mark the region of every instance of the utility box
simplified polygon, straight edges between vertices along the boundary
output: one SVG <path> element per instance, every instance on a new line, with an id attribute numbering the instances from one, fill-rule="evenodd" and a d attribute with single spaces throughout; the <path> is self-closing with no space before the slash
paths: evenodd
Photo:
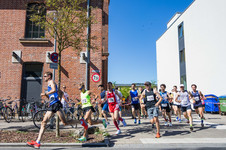
<path id="1" fill-rule="evenodd" d="M 50 58 L 50 56 L 53 52 L 54 54 L 54 51 L 47 51 L 46 54 L 46 63 L 49 63 L 47 64 L 52 63 L 53 63 Z"/>
<path id="2" fill-rule="evenodd" d="M 81 52 L 80 55 L 80 64 L 86 64 L 87 62 L 87 52 Z"/>
<path id="3" fill-rule="evenodd" d="M 20 63 L 21 61 L 22 52 L 20 50 L 16 50 L 12 52 L 12 63 Z"/>

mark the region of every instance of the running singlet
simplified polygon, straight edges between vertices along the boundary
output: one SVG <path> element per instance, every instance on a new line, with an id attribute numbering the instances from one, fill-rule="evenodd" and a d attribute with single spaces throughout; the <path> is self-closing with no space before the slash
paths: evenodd
<path id="1" fill-rule="evenodd" d="M 89 96 L 88 91 L 84 92 L 86 93 L 81 92 L 81 96 L 82 108 L 84 108 L 92 106 L 90 98 L 90 94 Z"/>
<path id="2" fill-rule="evenodd" d="M 168 96 L 166 91 L 164 92 L 160 92 L 160 96 L 164 99 L 161 101 L 161 106 L 163 107 L 167 107 L 169 102 L 168 100 Z"/>
<path id="3" fill-rule="evenodd" d="M 103 102 L 105 97 L 106 92 L 105 89 L 104 91 L 100 93 L 101 99 Z M 106 104 L 108 102 L 106 101 L 102 104 Z"/>
<path id="4" fill-rule="evenodd" d="M 137 90 L 133 91 L 132 89 L 130 92 L 131 100 L 131 104 L 138 104 L 139 103 L 139 99 L 134 97 L 138 97 L 138 93 Z"/>
<path id="5" fill-rule="evenodd" d="M 173 104 L 178 105 L 182 105 L 180 103 L 176 102 L 176 97 L 178 92 L 173 92 Z"/>
<path id="6" fill-rule="evenodd" d="M 153 91 L 147 91 L 145 88 L 145 94 L 144 103 L 145 103 L 147 108 L 155 107 L 156 102 L 157 104 L 156 96 Z"/>
<path id="7" fill-rule="evenodd" d="M 58 93 L 57 86 L 55 83 L 56 88 L 56 92 L 49 95 L 50 105 L 50 106 L 54 104 L 59 101 L 58 97 Z M 48 83 L 48 91 L 49 93 L 52 89 L 50 85 Z"/>
<path id="8" fill-rule="evenodd" d="M 190 105 L 190 102 L 188 92 L 184 91 L 186 92 L 180 92 L 179 100 L 181 100 L 181 105 L 182 107 L 186 107 Z"/>
<path id="9" fill-rule="evenodd" d="M 111 92 L 108 91 L 107 94 L 107 100 L 108 104 L 113 105 L 114 105 L 118 104 L 116 100 L 116 97 L 114 92 L 113 91 Z"/>
<path id="10" fill-rule="evenodd" d="M 202 101 L 201 101 L 199 92 L 197 91 L 194 93 L 192 90 L 192 94 L 196 102 L 196 104 L 202 103 Z"/>

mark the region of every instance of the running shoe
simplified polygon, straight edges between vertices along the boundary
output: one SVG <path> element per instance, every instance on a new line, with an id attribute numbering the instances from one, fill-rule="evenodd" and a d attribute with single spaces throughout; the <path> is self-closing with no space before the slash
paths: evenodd
<path id="1" fill-rule="evenodd" d="M 125 120 L 124 118 L 122 122 L 124 127 L 127 125 Z"/>
<path id="2" fill-rule="evenodd" d="M 168 122 L 164 122 L 166 123 L 163 125 L 168 126 Z"/>
<path id="3" fill-rule="evenodd" d="M 117 135 L 121 134 L 121 130 L 117 130 L 116 135 Z"/>
<path id="4" fill-rule="evenodd" d="M 202 122 L 201 125 L 202 129 L 204 126 L 204 124 Z"/>
<path id="5" fill-rule="evenodd" d="M 104 128 L 107 128 L 107 123 L 105 119 L 103 119 L 103 124 Z"/>
<path id="6" fill-rule="evenodd" d="M 139 119 L 138 124 L 141 124 L 141 121 Z"/>
<path id="7" fill-rule="evenodd" d="M 154 124 L 152 124 L 152 128 L 154 128 Z"/>
<path id="8" fill-rule="evenodd" d="M 170 127 L 172 127 L 172 123 L 170 121 L 169 126 Z"/>
<path id="9" fill-rule="evenodd" d="M 191 133 L 193 131 L 193 127 L 191 125 L 190 129 Z"/>
<path id="10" fill-rule="evenodd" d="M 27 145 L 31 147 L 34 147 L 36 149 L 40 149 L 41 144 L 40 144 L 35 141 L 30 141 L 32 142 L 27 142 Z"/>
<path id="11" fill-rule="evenodd" d="M 110 122 L 107 122 L 107 125 L 110 125 Z"/>
<path id="12" fill-rule="evenodd" d="M 145 119 L 147 119 L 147 115 L 145 115 Z"/>
<path id="13" fill-rule="evenodd" d="M 144 115 L 141 115 L 142 118 L 144 118 Z"/>
<path id="14" fill-rule="evenodd" d="M 179 119 L 179 117 L 176 117 L 176 121 L 180 120 Z"/>
<path id="15" fill-rule="evenodd" d="M 182 122 L 180 118 L 179 121 L 180 124 Z"/>
<path id="16" fill-rule="evenodd" d="M 137 123 L 137 119 L 135 118 L 134 120 L 134 124 L 136 124 Z"/>
<path id="17" fill-rule="evenodd" d="M 157 133 L 155 137 L 156 138 L 160 138 L 161 137 L 159 133 Z"/>
<path id="18" fill-rule="evenodd" d="M 78 139 L 78 140 L 82 142 L 87 141 L 87 138 L 83 136 L 82 137 Z"/>

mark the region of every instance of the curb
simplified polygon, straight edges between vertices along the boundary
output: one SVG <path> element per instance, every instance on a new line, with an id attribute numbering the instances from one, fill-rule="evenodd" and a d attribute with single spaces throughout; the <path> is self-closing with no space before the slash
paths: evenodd
<path id="1" fill-rule="evenodd" d="M 45 147 L 109 147 L 110 141 L 111 140 L 107 137 L 104 138 L 104 143 L 44 143 L 40 146 Z M 25 144 L 27 143 L 0 143 L 0 147 L 29 147 Z"/>

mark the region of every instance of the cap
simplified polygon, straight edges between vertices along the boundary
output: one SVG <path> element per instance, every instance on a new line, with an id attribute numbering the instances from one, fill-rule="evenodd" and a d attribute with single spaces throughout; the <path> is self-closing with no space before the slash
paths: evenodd
<path id="1" fill-rule="evenodd" d="M 147 80 L 144 84 L 144 85 L 148 85 L 148 86 L 152 84 L 148 81 Z"/>
<path id="2" fill-rule="evenodd" d="M 184 87 L 184 84 L 180 84 L 180 87 Z"/>

